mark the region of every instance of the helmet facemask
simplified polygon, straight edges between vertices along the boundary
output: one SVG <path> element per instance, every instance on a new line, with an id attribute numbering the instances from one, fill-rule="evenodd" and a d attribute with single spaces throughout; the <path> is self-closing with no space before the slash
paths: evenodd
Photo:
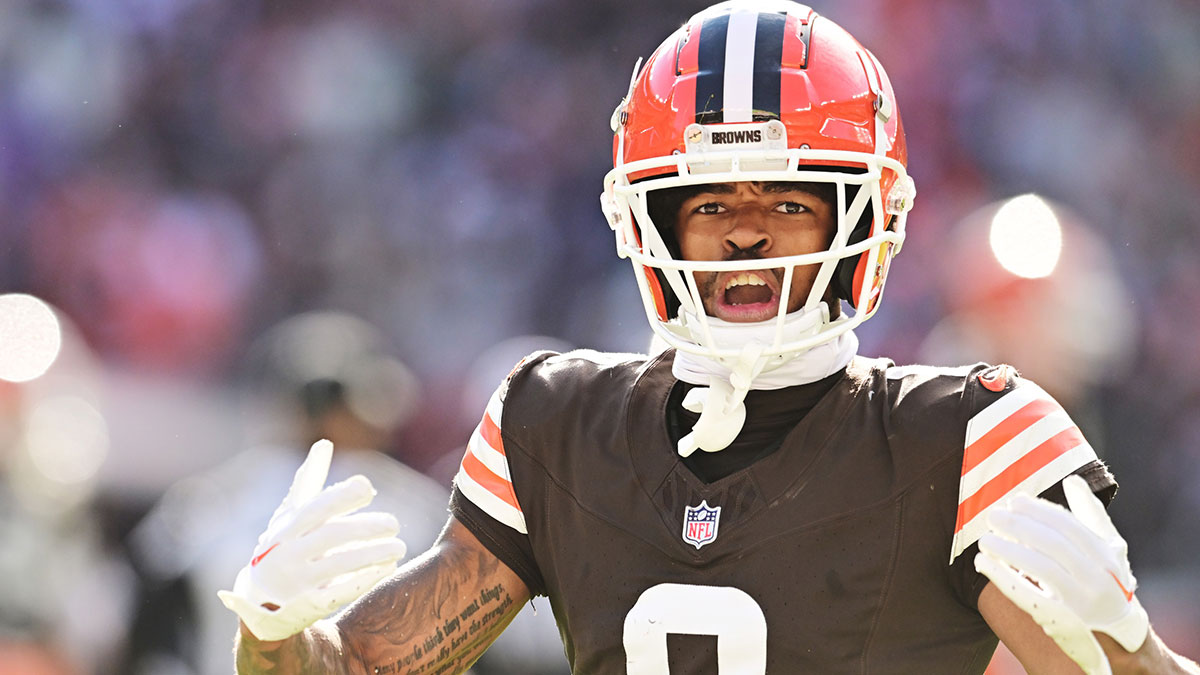
<path id="1" fill-rule="evenodd" d="M 877 308 L 887 264 L 903 242 L 906 208 L 887 208 L 880 186 L 910 183 L 901 164 L 885 156 L 802 148 L 705 152 L 700 159 L 687 153 L 618 165 L 606 178 L 604 199 L 617 242 L 618 254 L 632 260 L 647 317 L 656 335 L 671 347 L 721 361 L 739 359 L 750 331 L 713 330 L 723 322 L 706 314 L 694 273 L 760 270 L 781 270 L 782 281 L 779 313 L 771 320 L 747 325 L 761 344 L 766 370 L 816 345 L 834 339 L 866 320 Z M 654 191 L 678 187 L 742 181 L 823 183 L 833 186 L 835 229 L 828 249 L 802 255 L 738 260 L 682 260 L 672 230 L 674 222 L 655 222 L 648 204 Z M 787 328 L 793 274 L 804 265 L 818 266 L 815 279 L 799 309 L 819 312 L 821 304 L 829 299 L 849 301 L 849 313 L 828 307 L 821 325 L 798 335 Z M 672 173 L 631 181 L 636 174 L 665 169 Z M 768 128 L 772 122 L 738 126 Z M 869 269 L 879 279 L 863 279 Z M 785 133 L 780 123 L 771 133 Z M 761 326 L 770 324 L 769 338 Z"/>

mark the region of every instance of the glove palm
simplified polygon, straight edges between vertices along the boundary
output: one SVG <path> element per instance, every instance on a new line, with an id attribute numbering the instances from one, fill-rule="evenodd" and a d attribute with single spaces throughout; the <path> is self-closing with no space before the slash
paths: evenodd
<path id="1" fill-rule="evenodd" d="M 288 492 L 259 539 L 250 562 L 238 572 L 233 590 L 217 592 L 226 607 L 237 613 L 250 632 L 261 640 L 281 640 L 296 633 L 358 597 L 394 571 L 398 560 L 405 555 L 405 544 L 395 536 L 400 527 L 391 514 L 371 512 L 354 513 L 369 504 L 376 493 L 369 480 L 360 474 L 325 488 L 333 445 L 324 439 L 315 443 L 298 471 Z"/>

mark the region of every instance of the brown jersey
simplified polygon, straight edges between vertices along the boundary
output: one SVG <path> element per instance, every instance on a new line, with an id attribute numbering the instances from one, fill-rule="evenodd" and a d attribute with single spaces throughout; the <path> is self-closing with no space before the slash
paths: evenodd
<path id="1" fill-rule="evenodd" d="M 1005 367 L 932 368 L 855 358 L 842 377 L 783 439 L 779 449 L 712 483 L 704 483 L 683 465 L 667 433 L 666 408 L 673 380 L 670 351 L 651 358 L 581 352 L 537 355 L 518 366 L 493 397 L 456 478 L 455 514 L 535 592 L 549 597 L 573 672 L 665 675 L 669 673 L 981 673 L 997 642 L 975 605 L 986 579 L 973 570 L 971 550 L 988 508 L 1013 491 L 1041 494 L 1073 472 L 1095 468 L 1112 482 L 1077 428 L 1045 392 Z"/>

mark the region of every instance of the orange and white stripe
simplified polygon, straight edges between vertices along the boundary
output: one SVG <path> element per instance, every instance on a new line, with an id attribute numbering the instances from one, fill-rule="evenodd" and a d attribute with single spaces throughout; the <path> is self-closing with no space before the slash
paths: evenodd
<path id="1" fill-rule="evenodd" d="M 502 403 L 498 389 L 491 398 L 481 422 L 472 434 L 455 480 L 457 487 L 470 501 L 496 519 L 523 534 L 527 534 L 526 524 L 512 485 L 510 472 L 503 444 L 500 426 Z"/>
<path id="2" fill-rule="evenodd" d="M 1095 452 L 1066 412 L 1048 393 L 1029 381 L 1022 381 L 1020 385 L 972 417 L 967 426 L 956 525 L 952 548 L 951 562 L 986 531 L 986 513 L 1010 495 L 1024 493 L 1036 496 L 1087 463 L 1097 459 Z"/>

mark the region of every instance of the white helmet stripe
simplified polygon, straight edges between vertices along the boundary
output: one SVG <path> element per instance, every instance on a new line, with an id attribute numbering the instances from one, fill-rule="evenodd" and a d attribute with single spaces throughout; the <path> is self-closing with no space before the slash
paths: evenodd
<path id="1" fill-rule="evenodd" d="M 724 78 L 724 123 L 751 122 L 753 110 L 753 95 L 755 43 L 758 23 L 758 13 L 751 11 L 736 11 L 730 14 L 727 31 L 726 40 Z"/>

